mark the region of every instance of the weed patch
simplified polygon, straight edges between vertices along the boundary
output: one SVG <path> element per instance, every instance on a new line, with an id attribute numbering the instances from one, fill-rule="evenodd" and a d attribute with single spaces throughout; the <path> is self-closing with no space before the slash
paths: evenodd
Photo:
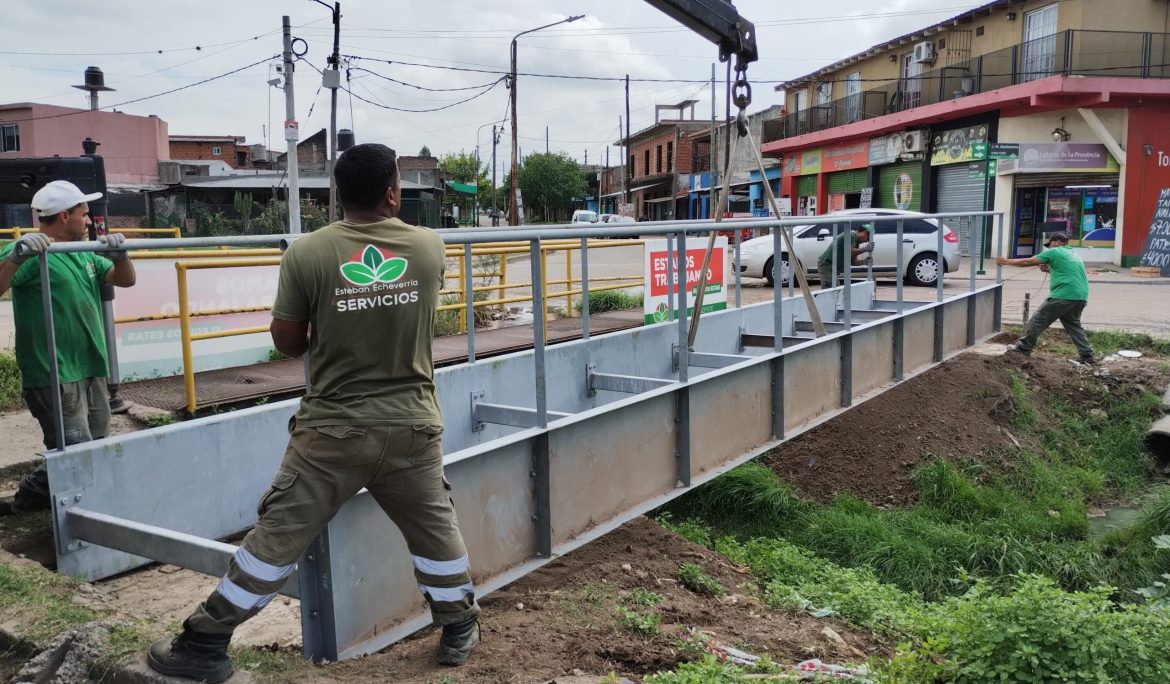
<path id="1" fill-rule="evenodd" d="M 71 599 L 79 582 L 37 566 L 0 565 L 0 613 L 4 614 L 7 620 L 19 620 L 25 627 L 22 635 L 34 643 L 41 643 L 67 629 L 96 619 L 96 613 L 88 608 L 77 605 Z"/>
<path id="2" fill-rule="evenodd" d="M 8 411 L 18 409 L 23 405 L 22 394 L 22 378 L 13 353 L 0 352 L 0 411 Z"/>
<path id="3" fill-rule="evenodd" d="M 718 598 L 725 594 L 726 590 L 720 582 L 704 573 L 701 566 L 695 563 L 683 563 L 679 570 L 679 580 L 682 585 L 694 593 Z"/>
<path id="4" fill-rule="evenodd" d="M 620 606 L 615 609 L 618 615 L 618 628 L 643 637 L 650 638 L 658 636 L 660 632 L 661 617 L 653 613 L 642 614 Z"/>
<path id="5" fill-rule="evenodd" d="M 643 294 L 632 294 L 619 290 L 607 290 L 593 293 L 592 291 L 589 296 L 589 311 L 591 315 L 606 312 L 641 308 L 643 304 Z M 582 312 L 583 306 L 581 301 L 577 300 L 574 305 L 576 312 Z"/>

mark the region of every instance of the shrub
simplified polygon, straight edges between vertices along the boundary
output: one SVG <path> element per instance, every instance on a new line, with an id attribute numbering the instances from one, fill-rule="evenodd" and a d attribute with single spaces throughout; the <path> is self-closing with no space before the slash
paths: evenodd
<path id="1" fill-rule="evenodd" d="M 591 315 L 605 312 L 640 308 L 643 304 L 643 294 L 632 294 L 619 290 L 606 290 L 598 292 L 591 292 L 589 296 L 589 311 Z M 574 305 L 575 310 L 580 313 L 583 308 L 582 303 L 578 298 Z"/>
<path id="2" fill-rule="evenodd" d="M 14 355 L 4 352 L 0 352 L 0 411 L 5 411 L 18 409 L 23 405 L 22 394 L 22 379 Z"/>

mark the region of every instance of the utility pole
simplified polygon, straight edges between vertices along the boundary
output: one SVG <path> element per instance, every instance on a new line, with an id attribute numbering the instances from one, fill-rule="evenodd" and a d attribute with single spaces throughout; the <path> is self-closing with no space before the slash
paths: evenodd
<path id="1" fill-rule="evenodd" d="M 629 74 L 625 75 L 625 134 L 624 138 L 626 159 L 630 160 L 629 167 L 624 175 L 626 178 L 624 193 L 624 202 L 628 207 L 631 203 L 630 189 L 629 185 L 634 173 L 634 164 L 630 156 L 630 85 Z"/>
<path id="2" fill-rule="evenodd" d="M 329 179 L 330 183 L 328 217 L 330 223 L 337 221 L 337 191 L 333 170 L 336 164 L 338 155 L 337 122 L 337 110 L 338 90 L 340 86 L 339 57 L 340 9 L 340 2 L 335 2 L 332 9 L 333 15 L 333 50 L 329 60 L 330 68 L 323 75 L 323 84 L 331 90 L 330 136 L 330 148 L 331 152 L 329 168 Z"/>
<path id="3" fill-rule="evenodd" d="M 717 171 L 716 150 L 717 145 L 716 130 L 716 65 L 712 62 L 711 67 L 711 124 L 709 146 L 709 158 L 710 162 L 709 179 L 709 218 L 715 218 L 716 190 Z"/>
<path id="4" fill-rule="evenodd" d="M 294 67 L 290 18 L 286 14 L 282 19 L 283 44 L 284 88 L 286 111 L 284 127 L 287 151 L 286 156 L 286 167 L 288 178 L 288 200 L 289 232 L 298 235 L 301 231 L 301 222 L 299 200 L 299 161 L 297 151 L 299 133 L 295 110 L 293 73 Z"/>

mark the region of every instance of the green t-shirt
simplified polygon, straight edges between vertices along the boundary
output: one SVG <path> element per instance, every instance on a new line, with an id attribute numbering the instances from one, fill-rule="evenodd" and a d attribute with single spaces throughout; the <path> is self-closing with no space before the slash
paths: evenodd
<path id="1" fill-rule="evenodd" d="M 66 384 L 89 378 L 108 377 L 107 353 L 100 299 L 100 286 L 113 263 L 107 259 L 91 252 L 50 254 L 48 259 L 55 334 L 60 382 Z M 18 268 L 11 281 L 13 308 L 16 325 L 15 343 L 17 364 L 21 372 L 25 390 L 51 386 L 46 328 L 43 316 L 39 259 L 34 258 L 26 261 Z M 15 241 L 0 249 L 0 259 L 6 258 L 15 246 Z"/>
<path id="2" fill-rule="evenodd" d="M 1077 301 L 1088 301 L 1089 288 L 1086 271 L 1082 260 L 1072 249 L 1066 246 L 1061 246 L 1044 250 L 1037 254 L 1035 258 L 1048 266 L 1051 280 L 1050 287 L 1050 298 L 1059 299 Z"/>
<path id="3" fill-rule="evenodd" d="M 818 260 L 818 265 L 825 264 L 831 269 L 833 261 L 833 249 L 837 249 L 837 260 L 836 264 L 838 272 L 844 272 L 848 266 L 852 261 L 852 252 L 846 252 L 845 245 L 846 234 L 850 239 L 850 244 L 853 249 L 857 248 L 859 244 L 859 238 L 856 231 L 851 231 L 839 234 L 823 252 Z"/>
<path id="4" fill-rule="evenodd" d="M 300 425 L 442 425 L 433 379 L 432 341 L 435 316 L 445 268 L 445 249 L 441 238 L 430 230 L 390 219 L 373 224 L 333 223 L 294 242 L 282 258 L 277 296 L 271 313 L 276 319 L 310 322 L 309 367 L 310 390 L 302 400 L 296 419 Z"/>

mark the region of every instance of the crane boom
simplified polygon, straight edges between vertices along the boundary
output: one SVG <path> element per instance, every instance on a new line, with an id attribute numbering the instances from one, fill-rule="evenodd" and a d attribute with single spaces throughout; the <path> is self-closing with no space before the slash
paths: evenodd
<path id="1" fill-rule="evenodd" d="M 742 17 L 729 0 L 644 0 L 707 40 L 719 46 L 721 62 L 734 56 L 738 64 L 745 68 L 747 64 L 759 59 L 754 25 Z"/>

